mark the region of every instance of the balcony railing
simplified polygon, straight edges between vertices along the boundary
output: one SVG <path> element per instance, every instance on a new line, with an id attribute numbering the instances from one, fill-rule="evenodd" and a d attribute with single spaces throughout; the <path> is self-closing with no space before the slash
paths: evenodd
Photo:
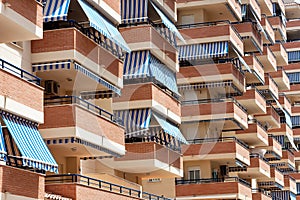
<path id="1" fill-rule="evenodd" d="M 109 41 L 109 39 L 104 36 L 100 33 L 94 29 L 87 28 L 73 20 L 67 20 L 69 21 L 61 22 L 49 22 L 45 24 L 44 25 L 44 30 L 49 30 L 67 28 L 75 28 L 99 45 L 113 54 L 113 55 L 122 60 L 124 59 L 124 54 L 121 49 L 117 44 L 113 44 L 113 43 Z"/>
<path id="2" fill-rule="evenodd" d="M 85 176 L 78 174 L 61 174 L 59 175 L 50 175 L 46 176 L 45 183 L 47 184 L 68 183 L 79 183 L 83 185 L 87 185 L 94 188 L 98 188 L 104 190 L 119 194 L 127 195 L 131 197 L 140 198 L 149 200 L 172 200 L 164 197 L 152 194 L 138 190 L 126 187 L 108 182 L 93 178 Z"/>
<path id="3" fill-rule="evenodd" d="M 29 82 L 35 83 L 36 85 L 40 85 L 41 81 L 40 78 L 37 77 L 22 69 L 2 59 L 0 59 L 0 67 L 4 70 L 12 74 Z"/>
<path id="4" fill-rule="evenodd" d="M 238 139 L 235 137 L 222 137 L 218 138 L 212 138 L 198 139 L 188 140 L 189 144 L 202 144 L 216 142 L 214 143 L 219 142 L 231 142 L 233 141 L 237 143 L 246 149 L 249 149 L 249 146 L 242 141 Z"/>
<path id="5" fill-rule="evenodd" d="M 249 183 L 245 180 L 242 179 L 238 177 L 227 177 L 225 178 L 217 178 L 199 179 L 188 179 L 190 180 L 176 179 L 175 181 L 176 185 L 191 184 L 203 184 L 212 183 L 229 182 L 237 182 L 242 184 L 248 187 L 250 187 L 250 183 Z"/>
<path id="6" fill-rule="evenodd" d="M 265 161 L 263 162 L 269 163 L 269 161 L 261 155 L 257 153 L 251 153 L 250 156 L 250 158 L 260 158 L 258 159 Z"/>
<path id="7" fill-rule="evenodd" d="M 57 97 L 49 98 L 45 98 L 44 100 L 44 104 L 45 106 L 54 105 L 74 104 L 76 104 L 86 109 L 99 116 L 106 118 L 115 123 L 122 124 L 120 120 L 122 119 L 117 119 L 113 114 L 93 104 L 76 96 L 59 96 Z"/>
<path id="8" fill-rule="evenodd" d="M 252 193 L 261 193 L 269 197 L 271 197 L 271 192 L 270 191 L 259 188 L 253 188 L 252 191 Z"/>
<path id="9" fill-rule="evenodd" d="M 217 99 L 208 99 L 194 100 L 182 101 L 181 104 L 182 106 L 187 105 L 204 104 L 209 103 L 213 103 L 228 102 L 232 102 L 236 105 L 242 110 L 246 113 L 247 113 L 247 109 L 237 101 L 233 98 L 221 99 L 215 98 Z"/>

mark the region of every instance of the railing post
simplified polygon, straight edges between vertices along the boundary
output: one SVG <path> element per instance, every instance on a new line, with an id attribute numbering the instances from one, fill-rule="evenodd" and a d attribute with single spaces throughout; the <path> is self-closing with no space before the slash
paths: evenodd
<path id="1" fill-rule="evenodd" d="M 101 190 L 102 186 L 101 183 L 102 183 L 100 179 L 99 183 L 99 187 Z"/>
<path id="2" fill-rule="evenodd" d="M 120 186 L 120 193 L 122 194 L 123 193 L 122 188 L 122 186 Z"/>
<path id="3" fill-rule="evenodd" d="M 110 191 L 112 191 L 112 184 L 110 184 Z"/>

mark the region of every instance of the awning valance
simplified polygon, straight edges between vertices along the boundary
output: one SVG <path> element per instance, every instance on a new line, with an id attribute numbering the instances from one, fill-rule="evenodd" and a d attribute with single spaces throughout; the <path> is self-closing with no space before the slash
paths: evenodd
<path id="1" fill-rule="evenodd" d="M 52 155 L 43 140 L 37 128 L 36 124 L 29 121 L 13 115 L 2 111 L 1 116 L 18 148 L 21 154 L 23 166 L 27 166 L 33 168 L 58 173 L 58 166 Z"/>
<path id="2" fill-rule="evenodd" d="M 73 69 L 81 73 L 100 84 L 101 84 L 110 90 L 114 92 L 119 95 L 121 94 L 121 90 L 104 79 L 95 73 L 84 67 L 78 63 L 70 60 L 66 61 L 59 61 L 51 63 L 35 64 L 32 65 L 32 71 L 35 72 L 51 71 L 56 70 L 69 70 Z"/>
<path id="3" fill-rule="evenodd" d="M 44 8 L 43 13 L 44 19 L 43 17 L 44 22 L 57 21 L 66 21 L 70 3 L 71 0 L 50 0 L 46 1 L 46 4 Z"/>
<path id="4" fill-rule="evenodd" d="M 139 109 L 125 110 L 115 111 L 115 115 L 119 118 L 123 120 L 126 131 L 126 135 L 132 136 L 145 135 L 150 135 L 154 132 L 157 132 L 157 128 L 160 127 L 163 131 L 177 139 L 179 141 L 186 144 L 188 143 L 180 131 L 179 128 L 158 114 L 154 112 L 149 108 L 145 108 L 143 109 Z"/>
<path id="5" fill-rule="evenodd" d="M 196 60 L 207 59 L 217 57 L 224 57 L 228 55 L 229 49 L 228 45 L 228 41 L 220 41 L 222 42 L 204 43 L 198 44 L 194 44 L 179 46 L 179 60 L 183 61 L 184 60 Z"/>
<path id="6" fill-rule="evenodd" d="M 176 73 L 174 72 L 165 65 L 159 60 L 150 53 L 150 51 L 139 51 L 137 52 L 130 52 L 132 53 L 126 55 L 124 62 L 124 79 L 144 78 L 151 77 L 155 78 L 155 79 L 166 87 L 171 91 L 175 93 L 176 94 L 178 94 L 178 91 L 176 77 Z"/>

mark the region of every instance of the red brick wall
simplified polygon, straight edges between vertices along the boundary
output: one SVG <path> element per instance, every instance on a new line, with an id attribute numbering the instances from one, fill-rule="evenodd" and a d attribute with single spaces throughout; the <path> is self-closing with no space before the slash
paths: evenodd
<path id="1" fill-rule="evenodd" d="M 16 76 L 2 70 L 0 70 L 0 95 L 2 95 L 12 99 L 22 104 L 39 111 L 43 111 L 43 89 L 40 87 L 34 84 L 28 82 Z"/>
<path id="2" fill-rule="evenodd" d="M 51 193 L 61 195 L 68 198 L 72 198 L 74 200 L 96 200 L 94 199 L 101 200 L 128 200 L 139 199 L 109 192 L 104 190 L 93 188 L 86 186 L 74 184 L 53 184 L 51 185 L 46 185 L 46 189 L 45 189 L 47 193 Z"/>
<path id="3" fill-rule="evenodd" d="M 124 145 L 124 129 L 102 117 L 97 116 L 77 106 L 71 105 L 64 105 L 62 106 L 53 106 L 45 107 L 45 123 L 38 128 L 40 129 L 69 127 L 77 126 L 93 133 L 97 135 L 104 136 L 109 139 L 119 144 Z"/>
<path id="4" fill-rule="evenodd" d="M 110 72 L 117 77 L 122 78 L 123 69 L 123 65 L 120 60 L 115 57 L 108 51 L 103 48 L 74 28 L 65 28 L 67 29 L 62 29 L 51 31 L 44 31 L 44 39 L 36 41 L 32 41 L 32 53 L 39 53 L 57 51 L 71 50 L 75 49 L 76 50 L 91 60 Z"/>
<path id="5" fill-rule="evenodd" d="M 234 142 L 218 142 L 214 143 L 196 144 L 184 145 L 181 152 L 184 152 L 184 156 L 198 155 L 215 154 L 236 153 L 236 143 Z"/>
<path id="6" fill-rule="evenodd" d="M 118 0 L 104 0 L 104 2 L 108 4 L 111 8 L 119 14 L 121 14 L 121 4 L 120 2 L 122 1 Z"/>
<path id="7" fill-rule="evenodd" d="M 16 195 L 21 196 L 28 197 L 36 199 L 44 199 L 44 176 L 43 176 L 39 174 L 27 171 L 20 169 L 7 166 L 1 166 L 0 169 L 0 174 L 2 178 L 0 181 L 0 188 L 2 193 L 6 192 L 12 195 Z"/>
<path id="8" fill-rule="evenodd" d="M 10 8 L 30 21 L 38 26 L 42 28 L 43 26 L 43 10 L 42 5 L 33 0 L 0 0 L 0 2 L 6 2 L 10 4 Z"/>
<path id="9" fill-rule="evenodd" d="M 208 115 L 217 114 L 234 113 L 234 103 L 230 102 L 222 102 L 218 103 L 211 103 L 195 105 L 188 105 L 182 106 L 182 116 L 191 116 Z"/>
<path id="10" fill-rule="evenodd" d="M 230 25 L 220 25 L 216 26 L 208 26 L 196 28 L 185 29 L 181 29 L 180 32 L 183 36 L 184 38 L 189 39 L 206 38 L 210 37 L 225 36 L 227 35 L 228 37 L 230 34 Z"/>

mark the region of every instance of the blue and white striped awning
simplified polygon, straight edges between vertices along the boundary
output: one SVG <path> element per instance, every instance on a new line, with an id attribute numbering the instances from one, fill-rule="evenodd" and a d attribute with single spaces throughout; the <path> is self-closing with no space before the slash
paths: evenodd
<path id="1" fill-rule="evenodd" d="M 294 73 L 287 73 L 287 75 L 289 79 L 290 83 L 300 83 L 300 72 L 296 72 Z"/>
<path id="2" fill-rule="evenodd" d="M 0 160 L 2 160 L 6 161 L 7 151 L 5 145 L 4 135 L 3 134 L 1 124 L 0 125 Z"/>
<path id="3" fill-rule="evenodd" d="M 189 144 L 188 143 L 177 126 L 174 125 L 167 121 L 166 119 L 159 115 L 154 113 L 153 115 L 156 120 L 164 131 L 175 138 L 181 142 L 185 144 Z"/>
<path id="4" fill-rule="evenodd" d="M 102 34 L 118 45 L 126 51 L 129 52 L 131 51 L 127 44 L 116 27 L 113 25 L 106 19 L 96 10 L 83 0 L 78 0 L 79 3 L 82 8 L 87 16 L 88 17 L 90 26 L 94 28 Z"/>
<path id="5" fill-rule="evenodd" d="M 228 41 L 223 41 L 219 42 L 207 43 L 195 44 L 179 46 L 179 60 L 183 61 L 184 60 L 196 60 L 207 59 L 217 57 L 223 57 L 227 56 L 229 52 Z"/>
<path id="6" fill-rule="evenodd" d="M 162 21 L 163 24 L 174 33 L 175 33 L 178 38 L 179 39 L 183 42 L 185 42 L 185 40 L 180 33 L 172 21 L 167 18 L 168 17 L 164 15 L 164 14 L 154 3 L 150 1 L 153 7 L 156 11 L 160 17 Z"/>
<path id="7" fill-rule="evenodd" d="M 294 128 L 295 127 L 299 127 L 300 125 L 300 116 L 292 116 L 291 119 L 293 127 Z"/>
<path id="8" fill-rule="evenodd" d="M 123 121 L 123 126 L 125 127 L 127 136 L 128 135 L 138 135 L 134 133 L 137 133 L 143 131 L 148 130 L 150 122 L 152 112 L 150 108 L 147 108 L 143 109 L 139 109 L 125 110 L 115 111 L 115 116 Z"/>
<path id="9" fill-rule="evenodd" d="M 74 69 L 79 72 L 85 75 L 91 79 L 104 86 L 115 93 L 119 95 L 121 95 L 121 90 L 104 79 L 95 73 L 89 70 L 78 63 L 70 60 L 66 61 L 59 61 L 51 63 L 37 64 L 33 64 L 32 67 L 32 72 L 40 72 L 58 70 L 69 70 Z"/>
<path id="10" fill-rule="evenodd" d="M 157 126 L 164 130 L 163 131 L 172 136 L 182 143 L 188 144 L 186 140 L 180 131 L 178 127 L 167 121 L 166 119 L 155 113 L 149 108 L 143 108 L 145 109 L 141 109 L 125 110 L 115 111 L 115 116 L 123 120 L 125 129 L 126 129 L 126 135 L 131 137 L 141 135 L 151 135 L 153 131 L 154 132 L 157 133 Z M 151 123 L 152 119 L 157 121 L 157 123 Z M 151 130 L 148 129 L 151 128 Z"/>
<path id="11" fill-rule="evenodd" d="M 288 53 L 288 60 L 289 62 L 293 62 L 300 61 L 300 50 L 296 51 L 292 51 L 286 53 Z"/>
<path id="12" fill-rule="evenodd" d="M 294 200 L 295 194 L 294 194 L 291 192 L 287 190 L 285 191 L 273 191 L 271 192 L 272 200 Z"/>
<path id="13" fill-rule="evenodd" d="M 47 0 L 43 12 L 43 18 L 44 22 L 57 21 L 66 21 L 70 3 L 71 0 Z"/>
<path id="14" fill-rule="evenodd" d="M 22 160 L 23 166 L 26 166 L 41 170 L 49 171 L 53 172 L 58 173 L 58 166 L 52 155 L 43 140 L 37 128 L 37 124 L 13 115 L 2 111 L 1 114 L 2 118 L 14 140 L 22 156 Z"/>
<path id="15" fill-rule="evenodd" d="M 125 57 L 124 64 L 124 79 L 144 78 L 148 77 L 152 77 L 165 86 L 171 91 L 177 94 L 178 94 L 178 91 L 176 77 L 176 73 L 174 72 L 165 65 L 159 60 L 150 53 L 150 51 L 140 51 L 136 52 L 130 52 L 132 53 L 126 55 Z"/>
<path id="16" fill-rule="evenodd" d="M 122 0 L 121 3 L 122 15 L 121 15 L 123 24 L 124 23 L 132 23 L 147 22 L 148 18 L 148 0 Z"/>

